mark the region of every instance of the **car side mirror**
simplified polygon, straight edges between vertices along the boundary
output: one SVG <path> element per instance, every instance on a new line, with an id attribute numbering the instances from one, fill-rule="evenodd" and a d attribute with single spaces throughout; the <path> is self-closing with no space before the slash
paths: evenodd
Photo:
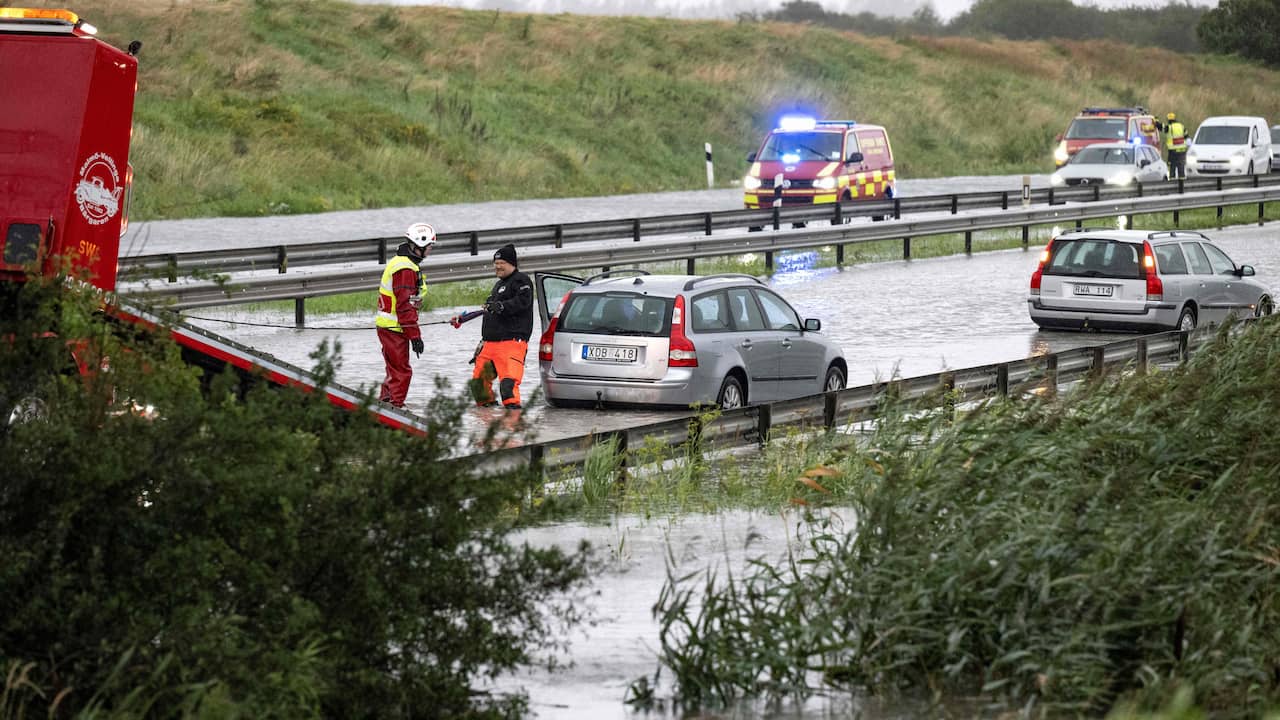
<path id="1" fill-rule="evenodd" d="M 821 323 L 819 319 L 813 318 L 806 318 L 803 323 L 805 331 L 811 331 L 815 332 L 821 330 Z"/>
<path id="2" fill-rule="evenodd" d="M 864 158 L 863 153 L 859 152 L 853 152 L 848 155 L 845 161 L 847 163 L 859 163 L 863 162 Z"/>
<path id="3" fill-rule="evenodd" d="M 754 163 L 758 154 L 754 151 L 749 153 L 746 157 L 747 162 Z"/>
<path id="4" fill-rule="evenodd" d="M 1242 265 L 1236 270 L 1236 275 L 1240 277 L 1249 277 L 1255 275 L 1255 269 L 1250 265 Z"/>
<path id="5" fill-rule="evenodd" d="M 1151 164 L 1149 159 L 1143 158 L 1138 161 L 1138 167 L 1144 168 Z"/>

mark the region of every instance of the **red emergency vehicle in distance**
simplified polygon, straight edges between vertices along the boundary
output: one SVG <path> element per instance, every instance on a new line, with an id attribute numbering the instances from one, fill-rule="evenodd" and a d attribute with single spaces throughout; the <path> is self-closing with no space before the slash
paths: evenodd
<path id="1" fill-rule="evenodd" d="M 119 242 L 127 225 L 131 172 L 128 164 L 137 73 L 137 58 L 93 37 L 97 30 L 69 10 L 0 8 L 0 65 L 5 76 L 0 88 L 0 218 L 0 281 L 20 281 L 33 266 L 51 275 L 64 261 L 71 273 L 84 273 L 92 284 L 107 291 L 115 288 Z"/>
<path id="2" fill-rule="evenodd" d="M 1081 149 L 1093 144 L 1123 142 L 1160 146 L 1160 135 L 1153 116 L 1141 107 L 1085 107 L 1071 122 L 1066 131 L 1056 137 L 1057 145 L 1054 152 L 1055 167 L 1061 167 Z"/>
<path id="3" fill-rule="evenodd" d="M 759 150 L 748 155 L 747 160 L 752 164 L 743 181 L 745 206 L 750 209 L 770 208 L 778 198 L 783 206 L 816 204 L 894 197 L 894 160 L 887 132 L 882 126 L 839 120 L 820 121 L 808 116 L 788 115 L 781 118 L 777 127 L 767 135 Z M 779 174 L 782 178 L 780 193 L 774 185 Z"/>

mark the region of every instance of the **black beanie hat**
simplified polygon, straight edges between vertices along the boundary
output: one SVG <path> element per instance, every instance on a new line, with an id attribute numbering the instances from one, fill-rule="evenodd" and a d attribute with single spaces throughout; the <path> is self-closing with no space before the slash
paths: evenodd
<path id="1" fill-rule="evenodd" d="M 516 250 L 513 244 L 508 243 L 497 250 L 494 254 L 494 260 L 500 259 L 509 263 L 513 266 L 518 266 L 517 259 Z"/>

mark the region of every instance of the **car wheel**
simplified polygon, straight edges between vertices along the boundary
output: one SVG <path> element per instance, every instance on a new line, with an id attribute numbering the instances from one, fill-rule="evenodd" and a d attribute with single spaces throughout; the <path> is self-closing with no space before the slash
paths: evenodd
<path id="1" fill-rule="evenodd" d="M 844 373 L 838 366 L 832 365 L 827 371 L 823 386 L 823 392 L 830 392 L 844 389 L 846 381 Z"/>
<path id="2" fill-rule="evenodd" d="M 1259 301 L 1255 308 L 1255 317 L 1261 317 L 1270 316 L 1274 311 L 1274 304 L 1271 298 L 1267 296 L 1263 296 Z"/>
<path id="3" fill-rule="evenodd" d="M 1197 324 L 1197 318 L 1195 310 L 1192 307 L 1188 306 L 1181 311 L 1176 329 L 1180 331 L 1187 331 L 1194 330 Z"/>
<path id="4" fill-rule="evenodd" d="M 723 410 L 730 410 L 742 407 L 745 403 L 745 394 L 741 382 L 734 375 L 728 375 L 724 380 L 718 394 L 717 405 Z"/>

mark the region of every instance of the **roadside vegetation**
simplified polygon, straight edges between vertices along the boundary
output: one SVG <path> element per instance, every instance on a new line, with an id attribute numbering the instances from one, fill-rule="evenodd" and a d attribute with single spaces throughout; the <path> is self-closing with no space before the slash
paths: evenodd
<path id="1" fill-rule="evenodd" d="M 744 175 L 746 159 L 781 112 L 808 109 L 822 115 L 888 126 L 901 178 L 1050 171 L 1054 137 L 1083 106 L 1143 105 L 1161 114 L 1173 109 L 1192 127 L 1207 115 L 1248 114 L 1279 118 L 1278 74 L 1240 61 L 1095 40 L 1020 41 L 915 35 L 876 37 L 805 24 L 477 12 L 427 6 L 381 6 L 322 0 L 222 0 L 203 4 L 163 0 L 103 0 L 82 12 L 116 46 L 142 40 L 132 163 L 135 169 L 134 219 L 281 214 L 497 200 L 699 189 L 706 186 L 702 143 L 713 144 L 717 183 L 726 187 Z"/>
<path id="2" fill-rule="evenodd" d="M 661 673 L 671 673 L 683 703 L 717 707 L 744 697 L 796 699 L 818 692 L 867 691 L 883 696 L 925 692 L 938 702 L 961 696 L 1038 716 L 1134 717 L 1162 709 L 1166 716 L 1198 717 L 1202 709 L 1217 717 L 1259 717 L 1280 711 L 1280 453 L 1263 430 L 1280 411 L 1279 322 L 1263 320 L 1236 337 L 1224 331 L 1185 366 L 1144 375 L 1124 374 L 1085 383 L 1058 398 L 996 400 L 955 413 L 905 405 L 884 413 L 867 434 L 772 456 L 778 471 L 763 474 L 790 493 L 807 518 L 804 544 L 787 558 L 759 557 L 737 573 L 715 566 L 690 574 L 674 568 L 655 610 L 661 629 Z"/>
<path id="3" fill-rule="evenodd" d="M 574 602 L 591 569 L 587 549 L 532 548 L 506 537 L 534 478 L 517 472 L 478 477 L 445 461 L 456 442 L 463 402 L 440 399 L 431 404 L 427 438 L 389 431 L 364 415 L 336 411 L 324 398 L 224 376 L 203 379 L 179 358 L 178 346 L 162 335 L 135 337 L 95 311 L 96 299 L 58 281 L 5 289 L 0 351 L 0 659 L 0 718 L 296 718 L 512 717 L 524 713 L 525 699 L 474 692 L 483 680 L 515 668 L 556 661 L 568 628 L 583 618 Z M 330 378 L 339 348 L 319 348 L 313 358 L 321 378 Z M 82 378 L 70 363 L 69 346 L 93 369 L 109 357 L 109 369 Z"/>

